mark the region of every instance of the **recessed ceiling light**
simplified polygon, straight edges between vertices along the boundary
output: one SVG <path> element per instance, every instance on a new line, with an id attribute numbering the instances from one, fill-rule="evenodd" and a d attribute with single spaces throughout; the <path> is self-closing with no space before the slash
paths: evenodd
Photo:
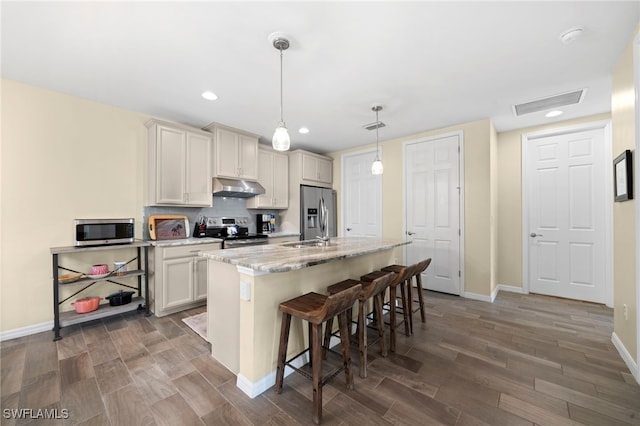
<path id="1" fill-rule="evenodd" d="M 217 100 L 218 98 L 218 96 L 214 93 L 210 91 L 206 91 L 202 93 L 202 97 L 207 100 Z"/>
<path id="2" fill-rule="evenodd" d="M 304 134 L 305 134 L 309 133 L 309 129 L 305 127 L 302 127 L 298 129 L 299 133 Z"/>
<path id="3" fill-rule="evenodd" d="M 560 115 L 563 114 L 563 111 L 558 110 L 554 110 L 545 114 L 545 117 L 552 118 L 550 117 L 555 117 Z"/>
<path id="4" fill-rule="evenodd" d="M 558 38 L 565 44 L 569 44 L 582 35 L 583 31 L 584 31 L 582 27 L 576 27 L 569 29 L 561 34 Z"/>

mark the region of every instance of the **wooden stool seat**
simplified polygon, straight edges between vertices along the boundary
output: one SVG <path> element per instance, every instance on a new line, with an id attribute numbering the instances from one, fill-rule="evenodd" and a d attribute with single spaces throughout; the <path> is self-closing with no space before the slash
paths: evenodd
<path id="1" fill-rule="evenodd" d="M 384 272 L 380 270 L 381 271 L 374 271 L 360 277 L 360 280 L 364 283 L 372 282 L 374 280 L 383 276 L 387 274 L 389 272 Z"/>
<path id="2" fill-rule="evenodd" d="M 327 297 L 328 296 L 313 292 L 308 293 L 282 303 L 279 306 L 280 311 L 287 313 L 293 316 L 316 324 L 324 322 L 322 315 L 322 309 L 326 302 Z"/>
<path id="3" fill-rule="evenodd" d="M 421 322 L 425 323 L 426 321 L 424 305 L 424 299 L 421 275 L 427 269 L 431 262 L 431 258 L 427 258 L 427 259 L 410 266 L 411 270 L 406 279 L 406 283 L 407 303 L 409 311 L 409 328 L 412 335 L 413 333 L 413 314 L 419 310 L 421 315 Z M 408 266 L 395 264 L 382 268 L 382 271 L 395 272 L 397 273 Z M 414 301 L 412 293 L 412 281 L 415 276 L 418 299 Z M 418 303 L 418 308 L 414 309 L 412 306 L 414 302 Z"/>
<path id="4" fill-rule="evenodd" d="M 366 328 L 366 303 L 369 299 L 373 299 L 374 309 L 381 346 L 381 352 L 382 356 L 387 356 L 387 350 L 384 335 L 383 313 L 384 293 L 396 274 L 394 273 L 377 274 L 371 281 L 363 282 L 351 279 L 348 279 L 330 286 L 326 289 L 331 295 L 357 285 L 362 285 L 362 289 L 359 297 L 359 304 L 357 325 L 360 362 L 360 376 L 366 379 L 367 373 L 367 352 L 368 348 Z M 325 330 L 324 346 L 326 351 L 329 347 L 332 327 L 332 319 L 329 318 Z M 352 317 L 350 311 L 347 315 L 349 319 Z"/>
<path id="5" fill-rule="evenodd" d="M 327 290 L 330 295 L 335 294 L 339 292 L 347 289 L 357 285 L 361 285 L 362 283 L 360 281 L 352 279 L 348 279 L 332 285 L 331 285 L 327 287 Z"/>
<path id="6" fill-rule="evenodd" d="M 329 296 L 311 292 L 284 302 L 280 303 L 279 309 L 282 313 L 282 321 L 277 366 L 275 392 L 281 393 L 283 383 L 285 366 L 289 366 L 295 371 L 312 380 L 313 388 L 313 420 L 315 424 L 320 424 L 322 417 L 322 388 L 327 381 L 336 375 L 339 371 L 344 370 L 347 388 L 353 389 L 353 375 L 351 371 L 348 324 L 346 312 L 351 309 L 361 293 L 363 287 L 359 284 Z M 322 377 L 322 323 L 338 315 L 342 350 L 343 366 L 336 370 Z M 291 320 L 292 316 L 308 321 L 309 327 L 309 348 L 287 361 L 287 352 Z M 311 375 L 292 365 L 292 361 L 308 351 L 311 351 Z"/>

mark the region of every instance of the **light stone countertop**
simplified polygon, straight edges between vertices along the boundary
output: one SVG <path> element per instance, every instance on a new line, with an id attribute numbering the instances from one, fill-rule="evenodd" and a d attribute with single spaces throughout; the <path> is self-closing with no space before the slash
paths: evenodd
<path id="1" fill-rule="evenodd" d="M 195 238 L 191 237 L 193 238 L 170 240 L 153 240 L 147 241 L 153 246 L 160 246 L 164 247 L 171 246 L 177 246 L 190 245 L 203 244 L 220 243 L 223 241 L 222 239 L 205 237 L 207 238 Z"/>
<path id="2" fill-rule="evenodd" d="M 227 263 L 248 268 L 256 271 L 271 272 L 285 272 L 304 268 L 320 264 L 387 250 L 410 243 L 409 241 L 395 240 L 383 240 L 372 238 L 332 238 L 330 246 L 322 247 L 313 246 L 298 248 L 280 244 L 262 245 L 230 249 L 199 252 L 200 256 Z"/>

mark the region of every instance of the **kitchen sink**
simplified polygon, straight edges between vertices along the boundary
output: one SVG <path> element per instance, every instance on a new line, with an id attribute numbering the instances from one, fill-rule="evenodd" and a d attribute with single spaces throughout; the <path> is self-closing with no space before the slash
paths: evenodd
<path id="1" fill-rule="evenodd" d="M 289 243 L 285 243 L 281 245 L 288 247 L 299 248 L 322 247 L 326 247 L 330 245 L 330 241 L 312 240 L 306 240 L 302 241 L 298 241 Z"/>

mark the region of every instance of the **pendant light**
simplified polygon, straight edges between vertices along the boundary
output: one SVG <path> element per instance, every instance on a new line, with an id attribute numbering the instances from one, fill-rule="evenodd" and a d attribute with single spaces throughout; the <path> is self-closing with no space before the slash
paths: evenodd
<path id="1" fill-rule="evenodd" d="M 278 126 L 273 134 L 272 143 L 273 148 L 278 151 L 287 151 L 290 147 L 290 139 L 283 117 L 283 50 L 289 49 L 289 41 L 285 38 L 277 35 L 273 40 L 273 46 L 280 51 L 280 120 Z"/>
<path id="2" fill-rule="evenodd" d="M 372 110 L 376 112 L 376 120 L 375 124 L 376 132 L 376 156 L 371 168 L 372 175 L 379 175 L 383 174 L 383 165 L 379 157 L 379 136 L 378 131 L 380 124 L 378 117 L 378 111 L 382 110 L 382 106 L 378 105 L 372 106 Z"/>

